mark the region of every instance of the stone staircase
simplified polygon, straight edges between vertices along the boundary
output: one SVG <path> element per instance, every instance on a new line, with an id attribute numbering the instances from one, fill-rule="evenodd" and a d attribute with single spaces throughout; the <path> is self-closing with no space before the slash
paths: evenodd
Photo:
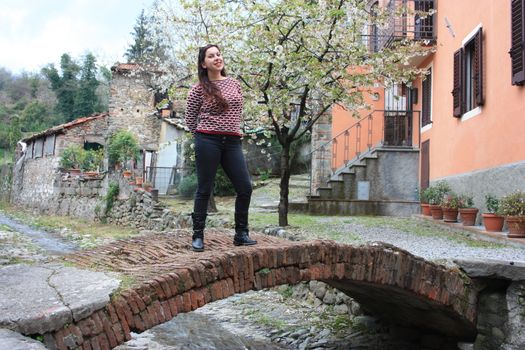
<path id="1" fill-rule="evenodd" d="M 308 196 L 308 209 L 310 214 L 349 215 L 374 215 L 407 216 L 419 212 L 419 203 L 417 199 L 419 151 L 409 147 L 375 147 L 349 162 L 341 168 L 336 170 L 325 186 L 318 188 L 316 194 Z"/>

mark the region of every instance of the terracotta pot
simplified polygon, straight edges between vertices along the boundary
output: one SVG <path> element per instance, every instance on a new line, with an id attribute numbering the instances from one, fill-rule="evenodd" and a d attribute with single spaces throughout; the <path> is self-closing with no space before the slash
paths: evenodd
<path id="1" fill-rule="evenodd" d="M 482 215 L 485 228 L 486 231 L 493 232 L 501 232 L 504 224 L 504 217 L 496 214 L 490 213 L 483 213 Z"/>
<path id="2" fill-rule="evenodd" d="M 452 208 L 442 208 L 443 216 L 443 220 L 446 222 L 457 222 L 458 213 L 458 209 Z"/>
<path id="3" fill-rule="evenodd" d="M 460 216 L 463 226 L 471 226 L 475 225 L 477 214 L 479 210 L 476 208 L 462 208 L 460 209 L 459 210 Z"/>
<path id="4" fill-rule="evenodd" d="M 71 168 L 73 169 L 69 169 L 67 170 L 70 175 L 79 175 L 81 173 L 80 169 L 79 169 Z"/>
<path id="5" fill-rule="evenodd" d="M 430 209 L 429 204 L 427 203 L 421 203 L 421 209 L 422 215 L 426 216 L 430 216 L 432 215 Z"/>
<path id="6" fill-rule="evenodd" d="M 143 177 L 137 177 L 136 176 L 135 181 L 137 185 L 142 185 L 143 181 Z"/>
<path id="7" fill-rule="evenodd" d="M 525 238 L 525 217 L 521 216 L 507 216 L 506 219 L 507 224 L 509 231 L 507 236 L 511 238 Z"/>
<path id="8" fill-rule="evenodd" d="M 123 176 L 127 178 L 131 177 L 132 172 L 128 170 L 124 170 L 123 172 Z"/>
<path id="9" fill-rule="evenodd" d="M 433 204 L 429 205 L 431 212 L 432 218 L 438 220 L 444 219 L 443 218 L 443 213 L 442 209 L 440 205 L 431 205 Z"/>

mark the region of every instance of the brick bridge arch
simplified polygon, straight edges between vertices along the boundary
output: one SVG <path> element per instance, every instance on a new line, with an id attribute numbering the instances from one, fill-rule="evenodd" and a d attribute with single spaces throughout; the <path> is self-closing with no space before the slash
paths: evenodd
<path id="1" fill-rule="evenodd" d="M 426 261 L 398 248 L 380 243 L 362 246 L 353 246 L 326 241 L 293 242 L 263 235 L 253 235 L 260 243 L 255 247 L 233 247 L 231 235 L 211 230 L 205 235 L 206 250 L 203 254 L 190 251 L 188 231 L 136 237 L 67 256 L 67 260 L 80 266 L 117 271 L 133 277 L 133 286 L 112 297 L 111 302 L 85 319 L 78 320 L 60 330 L 45 336 L 46 343 L 61 349 L 82 347 L 83 349 L 112 348 L 130 338 L 130 331 L 141 332 L 171 319 L 179 313 L 192 311 L 210 302 L 248 291 L 285 284 L 295 284 L 302 281 L 321 280 L 345 292 L 357 300 L 364 308 L 385 319 L 411 326 L 434 330 L 454 338 L 472 340 L 475 336 L 477 293 L 471 280 L 457 271 Z"/>

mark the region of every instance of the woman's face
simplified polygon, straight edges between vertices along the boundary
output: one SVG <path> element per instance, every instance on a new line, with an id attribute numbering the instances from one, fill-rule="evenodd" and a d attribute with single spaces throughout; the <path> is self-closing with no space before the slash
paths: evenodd
<path id="1" fill-rule="evenodd" d="M 206 50 L 205 55 L 204 62 L 202 63 L 202 67 L 207 69 L 209 73 L 210 72 L 213 71 L 220 72 L 224 68 L 224 64 L 223 59 L 221 53 L 217 47 L 211 47 Z"/>

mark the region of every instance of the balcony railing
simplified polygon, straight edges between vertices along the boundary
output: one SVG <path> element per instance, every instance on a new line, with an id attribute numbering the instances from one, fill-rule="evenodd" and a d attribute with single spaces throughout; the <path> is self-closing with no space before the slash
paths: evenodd
<path id="1" fill-rule="evenodd" d="M 391 14 L 385 24 L 379 25 L 373 24 L 368 27 L 366 37 L 370 51 L 377 52 L 403 40 L 413 40 L 424 41 L 429 44 L 434 44 L 436 40 L 434 28 L 434 14 L 431 14 L 434 8 L 434 0 L 391 0 L 388 4 L 385 10 Z M 421 15 L 425 13 L 429 15 Z"/>
<path id="2" fill-rule="evenodd" d="M 310 190 L 313 195 L 319 186 L 324 186 L 332 176 L 336 174 L 346 166 L 358 160 L 365 154 L 375 147 L 386 147 L 419 148 L 420 139 L 419 126 L 419 111 L 393 110 L 376 110 L 338 134 L 329 141 L 316 148 L 311 152 L 312 166 L 311 183 Z"/>

